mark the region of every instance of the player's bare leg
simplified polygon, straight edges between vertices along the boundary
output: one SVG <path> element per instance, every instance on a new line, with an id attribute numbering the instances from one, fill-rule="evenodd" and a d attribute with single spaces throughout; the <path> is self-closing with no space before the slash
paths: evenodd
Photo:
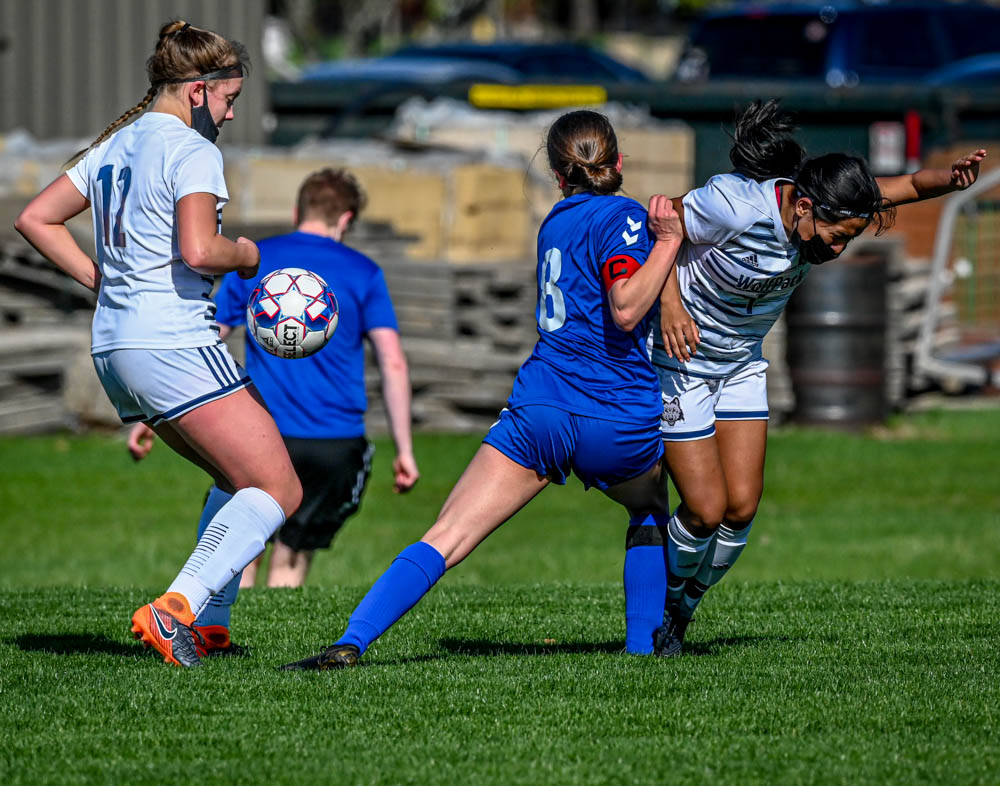
<path id="1" fill-rule="evenodd" d="M 281 507 L 287 517 L 296 510 L 301 500 L 301 487 L 277 427 L 254 388 L 247 388 L 202 406 L 171 422 L 173 429 L 182 436 L 187 444 L 219 470 L 234 489 L 257 488 L 269 494 Z M 240 423 L 240 430 L 234 430 L 233 423 Z"/>
<path id="2" fill-rule="evenodd" d="M 718 421 L 716 440 L 726 486 L 726 507 L 722 520 L 715 531 L 703 560 L 696 573 L 685 581 L 681 600 L 668 611 L 676 638 L 683 639 L 683 633 L 705 593 L 722 579 L 743 551 L 762 492 L 767 430 L 767 420 Z"/>
<path id="3" fill-rule="evenodd" d="M 608 497 L 624 506 L 633 517 L 666 511 L 668 506 L 667 472 L 662 461 L 639 476 L 611 487 L 604 492 Z"/>
<path id="4" fill-rule="evenodd" d="M 735 524 L 746 523 L 753 519 L 763 492 L 764 473 L 768 420 L 752 420 L 748 421 L 720 421 L 716 424 L 719 452 L 727 488 L 727 503 L 723 521 Z"/>
<path id="5" fill-rule="evenodd" d="M 268 572 L 267 586 L 273 588 L 295 588 L 303 586 L 309 571 L 314 554 L 313 550 L 296 551 L 280 541 L 276 539 L 272 548 Z"/>
<path id="6" fill-rule="evenodd" d="M 670 574 L 667 595 L 667 606 L 676 605 L 680 600 L 685 582 L 696 573 L 701 564 L 715 530 L 722 521 L 728 503 L 726 480 L 716 437 L 712 436 L 703 439 L 684 442 L 664 442 L 665 460 L 682 500 L 670 522 L 669 535 Z"/>
<path id="7" fill-rule="evenodd" d="M 713 435 L 702 439 L 682 442 L 664 441 L 664 458 L 671 477 L 682 498 L 676 514 L 690 532 L 700 537 L 709 536 L 722 521 L 728 504 L 728 489 L 717 436 Z"/>
<path id="8" fill-rule="evenodd" d="M 518 464 L 490 445 L 482 444 L 447 498 L 435 523 L 420 540 L 434 547 L 445 559 L 448 569 L 459 563 L 490 534 L 521 509 L 549 483 L 548 479 L 540 476 L 534 471 Z"/>
<path id="9" fill-rule="evenodd" d="M 185 565 L 164 596 L 138 610 L 133 616 L 133 632 L 158 650 L 169 662 L 198 666 L 199 659 L 194 650 L 200 640 L 193 623 L 214 593 L 222 591 L 263 549 L 268 538 L 299 505 L 302 490 L 273 419 L 256 396 L 244 389 L 195 409 L 158 429 L 168 444 L 209 471 L 218 482 L 226 482 L 237 493 L 218 509 Z M 164 611 L 173 615 L 166 622 L 175 632 L 168 636 L 160 620 Z M 185 645 L 178 654 L 169 642 L 182 641 Z M 233 430 L 232 423 L 240 423 L 240 430 Z"/>
<path id="10" fill-rule="evenodd" d="M 221 490 L 230 494 L 235 493 L 235 489 L 225 475 L 219 468 L 187 442 L 185 438 L 177 431 L 171 422 L 166 421 L 152 427 L 159 438 L 173 450 L 181 456 L 202 469 L 212 477 L 215 484 Z"/>
<path id="11" fill-rule="evenodd" d="M 256 579 L 264 559 L 264 554 L 263 552 L 253 560 L 244 568 L 239 585 L 239 589 L 253 588 L 256 583 Z"/>
<path id="12" fill-rule="evenodd" d="M 726 479 L 717 439 L 714 435 L 700 440 L 664 443 L 665 459 L 682 501 L 668 524 L 668 550 L 669 572 L 663 625 L 656 633 L 655 651 L 659 656 L 671 657 L 680 654 L 688 620 L 678 613 L 688 583 L 699 571 L 710 549 L 716 529 L 722 521 L 728 503 Z"/>
<path id="13" fill-rule="evenodd" d="M 727 486 L 727 505 L 723 520 L 718 527 L 705 558 L 697 573 L 686 582 L 679 610 L 680 617 L 689 621 L 706 591 L 719 582 L 732 566 L 744 549 L 762 493 L 767 431 L 767 420 L 717 422 L 718 443 Z"/>
<path id="14" fill-rule="evenodd" d="M 448 569 L 458 564 L 480 543 L 543 489 L 549 481 L 508 458 L 494 447 L 484 444 L 479 449 L 444 504 L 436 522 L 420 540 L 403 550 L 378 580 L 352 614 L 347 629 L 340 639 L 318 655 L 285 665 L 284 670 L 323 670 L 353 666 L 371 643 L 381 635 L 427 593 Z"/>

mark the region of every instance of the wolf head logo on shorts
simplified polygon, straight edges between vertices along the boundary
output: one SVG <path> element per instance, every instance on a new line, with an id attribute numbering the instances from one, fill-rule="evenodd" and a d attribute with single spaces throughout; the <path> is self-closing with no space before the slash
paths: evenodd
<path id="1" fill-rule="evenodd" d="M 664 400 L 662 418 L 668 425 L 672 427 L 678 422 L 684 420 L 684 415 L 680 405 L 679 397 L 676 396 L 671 399 Z"/>

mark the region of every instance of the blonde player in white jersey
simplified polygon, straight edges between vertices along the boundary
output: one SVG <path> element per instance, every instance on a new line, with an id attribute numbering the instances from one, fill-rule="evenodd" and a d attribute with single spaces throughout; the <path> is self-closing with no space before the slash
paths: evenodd
<path id="1" fill-rule="evenodd" d="M 247 278 L 255 274 L 260 259 L 256 245 L 243 237 L 234 243 L 219 234 L 222 205 L 228 200 L 220 154 L 214 144 L 221 124 L 233 117 L 233 103 L 241 91 L 247 56 L 243 45 L 179 20 L 165 25 L 147 65 L 150 87 L 143 100 L 110 125 L 73 168 L 58 178 L 28 204 L 14 225 L 42 254 L 98 296 L 92 331 L 92 356 L 102 384 L 124 422 L 147 421 L 170 447 L 211 474 L 216 484 L 203 512 L 204 535 L 167 592 L 133 614 L 132 633 L 174 665 L 197 666 L 212 649 L 194 626 L 194 619 L 210 598 L 260 553 L 269 537 L 298 506 L 302 490 L 276 426 L 247 377 L 220 342 L 210 294 L 214 276 L 235 270 Z M 75 243 L 64 223 L 92 206 L 97 254 L 96 264 Z"/>
<path id="2" fill-rule="evenodd" d="M 850 241 L 874 223 L 878 233 L 891 226 L 896 205 L 942 195 L 974 183 L 985 149 L 957 161 L 950 169 L 922 170 L 910 175 L 875 179 L 862 159 L 836 153 L 811 159 L 790 135 L 793 127 L 774 101 L 753 103 L 737 120 L 730 157 L 736 172 L 712 177 L 706 185 L 672 201 L 682 220 L 686 240 L 661 297 L 660 329 L 653 328 L 647 343 L 664 392 L 661 428 L 668 467 L 682 500 L 667 526 L 669 580 L 664 626 L 656 632 L 655 651 L 664 657 L 679 654 L 687 625 L 704 592 L 722 578 L 743 550 L 762 494 L 768 413 L 762 340 L 812 266 L 836 259 Z"/>

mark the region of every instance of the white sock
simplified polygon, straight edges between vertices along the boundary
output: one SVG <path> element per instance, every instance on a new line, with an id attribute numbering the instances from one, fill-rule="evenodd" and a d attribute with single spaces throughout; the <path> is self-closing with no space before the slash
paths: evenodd
<path id="1" fill-rule="evenodd" d="M 725 521 L 719 526 L 713 538 L 712 543 L 696 575 L 687 581 L 680 606 L 682 616 L 691 617 L 706 591 L 719 582 L 732 566 L 745 548 L 753 520 L 745 524 L 735 526 Z"/>
<path id="2" fill-rule="evenodd" d="M 669 567 L 667 597 L 667 605 L 679 603 L 687 579 L 695 575 L 699 569 L 713 536 L 697 537 L 690 533 L 675 512 L 668 524 L 668 563 Z"/>
<path id="3" fill-rule="evenodd" d="M 212 594 L 221 590 L 251 562 L 263 549 L 269 537 L 284 523 L 285 517 L 282 508 L 269 494 L 258 488 L 245 488 L 237 492 L 212 518 L 191 556 L 167 591 L 180 593 L 186 597 L 192 610 L 196 616 L 201 612 Z"/>

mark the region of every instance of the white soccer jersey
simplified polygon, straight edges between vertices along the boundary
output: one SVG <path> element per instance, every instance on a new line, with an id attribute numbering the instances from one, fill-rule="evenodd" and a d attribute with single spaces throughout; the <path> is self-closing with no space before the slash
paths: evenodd
<path id="1" fill-rule="evenodd" d="M 218 342 L 215 308 L 210 297 L 214 276 L 200 274 L 187 266 L 180 255 L 176 226 L 176 204 L 185 195 L 203 192 L 215 195 L 219 212 L 228 199 L 220 151 L 176 116 L 150 111 L 91 151 L 67 173 L 78 190 L 91 202 L 98 260 L 102 278 L 92 329 L 92 353 L 123 348 L 186 348 L 212 345 Z"/>
<path id="2" fill-rule="evenodd" d="M 775 188 L 782 180 L 771 180 L 760 183 L 734 173 L 713 176 L 704 187 L 690 191 L 683 199 L 685 226 L 688 238 L 677 255 L 678 281 L 683 304 L 700 329 L 700 344 L 687 364 L 664 354 L 658 316 L 652 323 L 649 344 L 654 366 L 710 378 L 727 377 L 748 362 L 760 359 L 763 338 L 781 313 L 795 287 L 803 281 L 811 266 L 800 262 L 798 248 L 788 240 L 782 223 Z"/>

